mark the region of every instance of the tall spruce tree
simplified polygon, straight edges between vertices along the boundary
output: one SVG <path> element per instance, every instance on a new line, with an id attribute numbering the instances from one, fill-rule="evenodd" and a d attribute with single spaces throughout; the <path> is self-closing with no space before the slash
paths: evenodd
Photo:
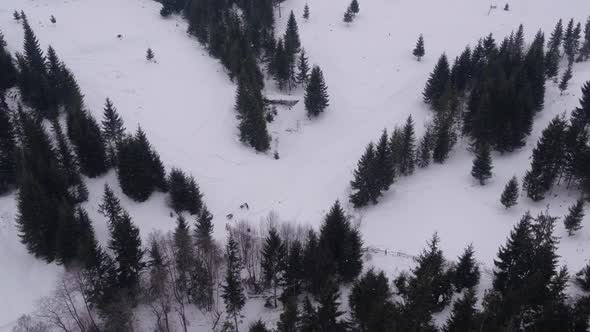
<path id="1" fill-rule="evenodd" d="M 462 298 L 458 299 L 453 305 L 451 314 L 443 328 L 443 332 L 473 332 L 477 331 L 479 326 L 478 315 L 478 311 L 476 308 L 477 297 L 474 289 L 468 289 L 464 294 Z"/>
<path id="2" fill-rule="evenodd" d="M 428 104 L 435 110 L 440 110 L 441 106 L 439 105 L 440 99 L 443 95 L 447 86 L 448 82 L 450 78 L 450 72 L 449 63 L 446 54 L 443 53 L 439 59 L 426 84 L 425 88 L 423 92 L 423 96 L 424 102 Z"/>
<path id="3" fill-rule="evenodd" d="M 69 240 L 64 237 L 64 233 L 59 229 L 66 226 L 70 228 L 73 211 L 73 207 L 69 202 L 70 198 L 68 193 L 66 180 L 49 137 L 43 126 L 40 118 L 31 116 L 20 109 L 18 113 L 20 137 L 19 166 L 17 184 L 19 189 L 17 197 L 17 214 L 16 221 L 21 241 L 30 253 L 49 262 L 61 258 L 57 250 L 57 234 L 60 233 L 60 242 L 65 243 Z M 74 236 L 70 241 L 75 242 Z"/>
<path id="4" fill-rule="evenodd" d="M 301 284 L 303 279 L 303 246 L 299 240 L 294 240 L 289 245 L 288 254 L 286 259 L 284 275 L 284 284 L 285 288 L 282 297 L 284 298 L 295 297 L 299 295 L 301 291 Z"/>
<path id="5" fill-rule="evenodd" d="M 109 159 L 109 164 L 112 166 L 117 166 L 117 148 L 123 138 L 125 133 L 125 129 L 123 121 L 113 104 L 111 100 L 107 98 L 104 106 L 102 123 L 102 132 L 107 148 L 107 155 Z"/>
<path id="6" fill-rule="evenodd" d="M 126 195 L 138 202 L 142 202 L 148 199 L 154 190 L 166 191 L 168 189 L 166 180 L 164 167 L 158 155 L 149 142 L 145 133 L 139 126 L 135 135 L 125 137 L 119 145 L 117 158 L 119 165 L 117 174 L 121 188 Z"/>
<path id="7" fill-rule="evenodd" d="M 514 175 L 506 185 L 501 195 L 500 201 L 505 207 L 507 209 L 517 204 L 517 200 L 519 195 L 519 186 L 518 179 Z"/>
<path id="8" fill-rule="evenodd" d="M 474 249 L 471 243 L 464 251 L 462 255 L 458 259 L 458 263 L 455 269 L 454 274 L 453 283 L 457 292 L 459 292 L 466 288 L 471 289 L 478 285 L 480 277 L 479 267 L 475 259 L 474 254 Z"/>
<path id="9" fill-rule="evenodd" d="M 245 297 L 240 275 L 242 267 L 238 244 L 230 233 L 228 236 L 228 242 L 226 246 L 227 266 L 226 271 L 225 282 L 222 286 L 222 293 L 221 295 L 224 301 L 227 314 L 233 319 L 235 326 L 235 330 L 238 331 L 238 320 L 241 311 L 245 304 Z"/>
<path id="10" fill-rule="evenodd" d="M 572 77 L 572 66 L 571 61 L 566 70 L 563 74 L 560 81 L 559 86 L 560 93 L 562 96 L 565 91 L 566 91 L 568 87 L 569 81 Z"/>
<path id="11" fill-rule="evenodd" d="M 273 304 L 276 309 L 277 305 L 277 294 L 278 288 L 284 283 L 284 275 L 286 255 L 286 249 L 284 244 L 274 227 L 272 227 L 269 231 L 262 248 L 261 257 L 262 255 L 261 264 L 264 282 L 266 286 L 271 288 L 273 293 Z"/>
<path id="12" fill-rule="evenodd" d="M 339 310 L 340 303 L 339 300 L 340 295 L 338 287 L 335 282 L 329 282 L 324 289 L 323 289 L 319 299 L 319 305 L 317 313 L 319 331 L 334 332 L 345 331 L 345 326 L 343 321 L 339 320 L 340 316 L 345 313 Z"/>
<path id="13" fill-rule="evenodd" d="M 170 206 L 178 213 L 182 211 L 187 211 L 193 215 L 197 215 L 202 207 L 202 195 L 198 186 L 193 178 L 188 176 L 181 170 L 173 167 L 167 180 L 170 197 Z"/>
<path id="14" fill-rule="evenodd" d="M 325 83 L 323 74 L 321 70 L 318 66 L 314 66 L 311 72 L 309 82 L 306 88 L 304 99 L 305 107 L 307 111 L 308 117 L 316 117 L 320 115 L 329 105 L 329 100 L 326 83 Z"/>
<path id="15" fill-rule="evenodd" d="M 298 71 L 296 77 L 296 82 L 300 84 L 304 87 L 306 86 L 309 80 L 309 75 L 310 77 L 309 70 L 310 70 L 307 57 L 304 49 L 302 49 L 299 56 L 297 64 Z"/>
<path id="16" fill-rule="evenodd" d="M 421 58 L 425 55 L 424 42 L 423 36 L 421 33 L 413 50 L 412 54 L 416 57 L 418 61 L 421 61 Z"/>
<path id="17" fill-rule="evenodd" d="M 569 211 L 567 216 L 565 216 L 564 221 L 564 225 L 567 231 L 569 236 L 571 236 L 577 231 L 582 228 L 582 221 L 584 217 L 584 199 L 580 198 L 573 206 L 569 207 Z"/>
<path id="18" fill-rule="evenodd" d="M 430 128 L 427 128 L 426 131 L 420 140 L 418 147 L 416 164 L 421 168 L 425 168 L 430 164 L 432 148 L 431 149 L 432 143 L 432 133 Z"/>
<path id="19" fill-rule="evenodd" d="M 362 255 L 361 250 L 362 243 L 358 231 L 352 227 L 339 202 L 340 201 L 336 201 L 326 216 L 320 229 L 319 246 L 320 250 L 327 251 L 336 264 L 338 275 L 343 282 L 350 282 L 354 280 L 362 270 Z"/>
<path id="20" fill-rule="evenodd" d="M 306 3 L 304 7 L 303 19 L 308 20 L 310 15 L 310 12 L 308 4 Z"/>
<path id="21" fill-rule="evenodd" d="M 298 327 L 301 332 L 320 332 L 318 318 L 316 309 L 313 306 L 308 296 L 306 296 L 303 301 L 302 311 L 299 322 Z"/>
<path id="22" fill-rule="evenodd" d="M 82 107 L 72 111 L 67 113 L 67 132 L 75 151 L 79 161 L 81 173 L 91 178 L 97 177 L 105 173 L 108 169 L 107 164 L 108 160 L 103 137 L 98 124 L 92 115 Z M 83 103 L 79 105 L 83 107 Z"/>
<path id="23" fill-rule="evenodd" d="M 2 75 L 0 78 L 0 95 L 4 95 L 4 91 L 11 87 L 15 85 L 17 81 L 17 73 L 15 65 L 11 54 L 6 48 L 7 44 L 1 31 L 0 32 L 0 71 Z"/>
<path id="24" fill-rule="evenodd" d="M 358 0 L 352 0 L 349 6 L 350 10 L 351 8 L 352 13 L 356 15 L 357 14 L 360 12 L 360 8 L 359 5 Z"/>
<path id="25" fill-rule="evenodd" d="M 376 146 L 375 151 L 375 156 L 374 160 L 375 166 L 375 174 L 379 190 L 387 191 L 394 182 L 395 174 L 395 170 L 392 157 L 391 159 L 391 151 L 389 143 L 389 137 L 387 131 L 388 130 L 384 130 Z"/>
<path id="26" fill-rule="evenodd" d="M 491 169 L 492 171 L 492 161 L 489 146 L 486 144 L 482 144 L 477 149 L 475 158 L 473 161 L 473 166 L 471 172 L 472 176 L 479 181 L 480 185 L 485 185 L 486 181 L 492 176 Z"/>
<path id="27" fill-rule="evenodd" d="M 297 328 L 299 317 L 298 307 L 296 298 L 289 298 L 285 303 L 283 312 L 281 314 L 277 323 L 277 327 L 276 332 L 298 332 Z"/>
<path id="28" fill-rule="evenodd" d="M 9 109 L 4 100 L 3 96 L 0 91 L 1 98 L 0 96 L 0 196 L 12 190 L 16 187 L 17 179 L 17 151 L 15 131 L 13 120 Z"/>
<path id="29" fill-rule="evenodd" d="M 122 290 L 132 298 L 135 297 L 138 291 L 140 273 L 144 266 L 143 257 L 144 253 L 142 249 L 141 240 L 139 233 L 139 229 L 135 226 L 129 214 L 120 206 L 120 202 L 109 187 L 105 185 L 102 204 L 100 206 L 103 215 L 107 216 L 108 222 L 108 227 L 110 232 L 109 249 L 112 250 L 116 264 L 117 282 L 118 288 Z"/>
<path id="30" fill-rule="evenodd" d="M 248 144 L 253 147 L 258 151 L 267 151 L 270 146 L 270 136 L 268 133 L 264 116 L 264 108 L 262 96 L 258 84 L 250 78 L 249 79 L 244 71 L 240 77 L 238 83 L 238 89 L 236 97 L 236 103 L 235 107 L 238 112 L 239 125 L 238 125 L 240 141 Z"/>
<path id="31" fill-rule="evenodd" d="M 557 23 L 552 33 L 551 34 L 547 47 L 550 49 L 556 49 L 558 50 L 561 45 L 563 36 L 563 23 L 561 18 Z"/>
<path id="32" fill-rule="evenodd" d="M 590 60 L 590 17 L 589 17 L 586 22 L 584 30 L 584 36 L 582 41 L 582 45 L 579 51 L 579 56 L 577 60 L 577 61 L 581 62 L 582 61 L 588 61 L 589 58 Z"/>
<path id="33" fill-rule="evenodd" d="M 295 55 L 299 52 L 301 48 L 301 44 L 299 36 L 298 28 L 295 16 L 292 10 L 287 23 L 287 28 L 284 37 L 285 49 L 288 54 L 290 63 L 294 63 L 295 59 Z"/>
<path id="34" fill-rule="evenodd" d="M 52 124 L 57 146 L 57 156 L 68 187 L 68 191 L 71 202 L 75 204 L 87 201 L 89 193 L 87 188 L 81 177 L 79 170 L 78 163 L 69 146 L 63 133 L 60 123 L 55 119 Z"/>
<path id="35" fill-rule="evenodd" d="M 192 239 L 190 235 L 190 230 L 185 218 L 181 214 L 177 218 L 176 227 L 173 234 L 174 251 L 174 255 L 176 271 L 176 282 L 180 292 L 188 294 L 190 288 L 189 284 L 190 274 L 193 268 L 196 264 L 193 249 Z"/>
<path id="36" fill-rule="evenodd" d="M 563 117 L 557 116 L 551 122 L 546 129 L 543 130 L 542 135 L 533 151 L 531 169 L 527 171 L 523 183 L 523 189 L 527 191 L 527 196 L 533 200 L 538 201 L 544 199 L 545 194 L 554 184 L 560 172 L 564 158 L 564 147 L 566 123 Z"/>
<path id="37" fill-rule="evenodd" d="M 382 271 L 378 273 L 371 268 L 359 279 L 353 285 L 349 298 L 349 302 L 351 314 L 351 321 L 355 331 L 365 332 L 378 331 L 390 331 L 394 329 L 397 310 L 396 306 L 391 299 L 392 293 L 389 285 L 389 281 Z"/>
<path id="38" fill-rule="evenodd" d="M 399 169 L 401 174 L 406 175 L 411 175 L 414 171 L 415 167 L 416 153 L 416 141 L 414 129 L 414 124 L 411 115 L 407 119 L 405 126 L 403 128 L 403 138 L 401 143 L 401 147 L 399 163 Z"/>
<path id="39" fill-rule="evenodd" d="M 357 168 L 354 172 L 354 178 L 351 182 L 351 187 L 353 191 L 350 196 L 350 201 L 356 208 L 365 206 L 370 202 L 376 204 L 378 199 L 381 195 L 382 186 L 379 180 L 377 172 L 375 151 L 373 143 L 369 143 L 363 155 L 359 161 Z"/>

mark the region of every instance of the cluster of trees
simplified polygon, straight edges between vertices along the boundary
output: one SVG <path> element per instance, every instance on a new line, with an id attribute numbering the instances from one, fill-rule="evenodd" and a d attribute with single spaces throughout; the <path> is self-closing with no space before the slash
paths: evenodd
<path id="1" fill-rule="evenodd" d="M 388 190 L 397 175 L 411 175 L 417 167 L 424 168 L 430 165 L 432 161 L 436 163 L 444 163 L 457 140 L 457 125 L 453 119 L 455 110 L 449 115 L 435 117 L 434 121 L 426 125 L 425 131 L 420 140 L 416 139 L 414 122 L 411 116 L 408 117 L 405 124 L 402 128 L 396 127 L 390 137 L 385 129 L 378 142 L 369 144 L 359 162 L 351 184 L 353 191 L 350 197 L 351 203 L 356 207 L 365 206 L 369 203 L 376 204 L 383 192 Z"/>
<path id="2" fill-rule="evenodd" d="M 343 21 L 346 23 L 351 23 L 359 12 L 360 12 L 359 4 L 357 0 L 352 0 L 344 14 Z"/>
<path id="3" fill-rule="evenodd" d="M 270 149 L 271 138 L 266 123 L 272 121 L 271 109 L 265 102 L 262 93 L 264 86 L 263 72 L 261 68 L 265 67 L 268 75 L 274 78 L 280 90 L 290 90 L 299 85 L 305 88 L 305 105 L 309 117 L 318 116 L 328 105 L 327 89 L 321 69 L 315 66 L 311 69 L 299 37 L 298 27 L 294 13 L 290 13 L 286 31 L 282 38 L 275 40 L 274 33 L 274 8 L 279 6 L 283 0 L 265 0 L 261 1 L 249 0 L 227 1 L 187 0 L 162 0 L 162 16 L 167 16 L 173 13 L 182 13 L 189 23 L 188 32 L 196 37 L 201 43 L 207 47 L 211 56 L 218 58 L 228 71 L 230 78 L 238 82 L 235 107 L 239 122 L 238 127 L 240 141 L 251 146 L 257 151 L 264 152 Z M 304 19 L 309 18 L 309 6 L 306 5 L 303 15 Z"/>
<path id="4" fill-rule="evenodd" d="M 571 296 L 565 290 L 570 279 L 566 267 L 559 267 L 557 263 L 557 240 L 552 233 L 556 219 L 544 212 L 534 218 L 527 212 L 514 228 L 504 245 L 500 247 L 495 264 L 492 287 L 484 293 L 481 308 L 476 305 L 478 301 L 476 288 L 479 283 L 480 273 L 472 245 L 468 246 L 455 264 L 446 260 L 439 246 L 439 240 L 435 233 L 428 246 L 416 259 L 416 267 L 408 272 L 404 272 L 391 283 L 383 273 L 370 269 L 354 282 L 349 297 L 350 314 L 348 320 L 341 317 L 344 313 L 338 310 L 340 302 L 337 290 L 326 288 L 327 295 L 320 297 L 317 310 L 307 298 L 300 308 L 292 303 L 285 304 L 277 326 L 278 331 L 443 331 L 447 332 L 480 331 L 519 331 L 523 330 L 546 331 L 587 331 L 590 311 L 590 267 L 586 267 L 576 275 L 575 281 L 583 290 L 582 294 Z M 451 303 L 454 293 L 458 294 L 452 306 L 450 316 L 441 328 L 437 328 L 433 321 L 433 314 L 441 311 Z M 257 322 L 249 331 L 268 331 L 261 322 Z"/>
<path id="5" fill-rule="evenodd" d="M 0 68 L 2 72 L 2 92 L 0 100 L 0 193 L 4 194 L 18 188 L 17 203 L 18 211 L 17 222 L 21 239 L 31 253 L 50 262 L 54 260 L 69 267 L 74 261 L 84 260 L 83 246 L 87 245 L 84 235 L 89 232 L 86 214 L 78 204 L 86 201 L 89 194 L 82 176 L 97 177 L 107 172 L 110 167 L 116 168 L 121 188 L 126 195 L 139 202 L 147 200 L 154 190 L 166 191 L 171 189 L 170 204 L 175 211 L 187 211 L 194 215 L 202 213 L 202 196 L 194 179 L 175 169 L 168 178 L 158 154 L 150 144 L 144 132 L 139 127 L 134 136 L 126 134 L 124 124 L 112 102 L 107 99 L 101 123 L 97 122 L 84 105 L 83 95 L 72 73 L 59 58 L 52 47 L 44 54 L 34 33 L 29 25 L 25 13 L 20 13 L 19 18 L 22 22 L 25 33 L 23 54 L 16 54 L 16 67 L 11 54 L 5 49 L 6 43 L 0 37 Z M 19 105 L 18 110 L 12 112 L 5 101 L 5 90 L 17 85 L 22 100 L 27 106 L 27 111 Z M 51 125 L 51 132 L 47 130 L 46 121 Z"/>
<path id="6" fill-rule="evenodd" d="M 573 184 L 578 184 L 586 193 L 590 188 L 590 82 L 586 82 L 582 88 L 582 96 L 580 100 L 580 106 L 573 110 L 568 121 L 564 115 L 555 117 L 543 131 L 542 135 L 533 151 L 532 157 L 531 168 L 527 171 L 523 181 L 523 187 L 528 197 L 535 201 L 541 201 L 553 186 L 564 180 L 568 187 Z"/>

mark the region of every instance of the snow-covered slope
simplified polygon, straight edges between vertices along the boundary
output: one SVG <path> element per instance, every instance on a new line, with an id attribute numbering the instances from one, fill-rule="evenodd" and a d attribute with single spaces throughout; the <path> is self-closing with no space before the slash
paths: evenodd
<path id="1" fill-rule="evenodd" d="M 502 11 L 503 2 L 488 15 L 489 0 L 360 0 L 361 13 L 350 26 L 341 22 L 348 0 L 308 0 L 312 17 L 305 23 L 301 18 L 305 0 L 287 0 L 282 6 L 276 29 L 283 32 L 290 9 L 297 15 L 302 42 L 313 63 L 322 66 L 329 89 L 331 104 L 324 116 L 312 121 L 306 119 L 302 101 L 290 110 L 282 109 L 272 126 L 273 146 L 280 154 L 280 161 L 270 155 L 258 154 L 238 142 L 233 108 L 235 88 L 220 65 L 186 32 L 186 25 L 179 16 L 164 20 L 158 14 L 160 5 L 151 0 L 1 0 L 0 5 L 0 26 L 12 51 L 22 48 L 22 27 L 11 18 L 13 10 L 24 10 L 43 46 L 51 44 L 76 75 L 92 113 L 100 118 L 105 97 L 112 98 L 130 131 L 140 124 L 168 167 L 178 166 L 195 176 L 215 217 L 216 235 L 221 239 L 224 235 L 224 224 L 244 218 L 256 221 L 274 210 L 284 220 L 319 225 L 325 212 L 337 198 L 346 203 L 353 170 L 368 141 L 376 139 L 383 128 L 391 129 L 411 114 L 416 120 L 418 135 L 430 114 L 421 101 L 421 90 L 440 53 L 445 52 L 453 59 L 466 45 L 491 32 L 500 40 L 523 23 L 528 41 L 540 27 L 548 35 L 559 18 L 583 21 L 590 13 L 590 1 L 570 0 L 563 4 L 550 0 L 518 0 L 510 2 L 510 12 Z M 557 197 L 535 204 L 522 197 L 518 206 L 506 212 L 497 200 L 504 185 L 512 175 L 522 176 L 529 163 L 530 152 L 543 128 L 552 117 L 576 106 L 581 84 L 590 78 L 590 63 L 576 64 L 568 94 L 560 96 L 554 83 L 547 82 L 546 108 L 537 118 L 527 145 L 516 153 L 494 157 L 494 176 L 489 185 L 481 187 L 470 178 L 471 156 L 460 143 L 446 164 L 432 166 L 396 183 L 378 205 L 352 212 L 360 221 L 365 245 L 416 255 L 434 231 L 439 231 L 446 256 L 452 258 L 473 241 L 479 260 L 489 265 L 512 226 L 527 209 L 535 213 L 548 207 L 554 215 L 562 215 L 577 193 L 562 191 Z M 13 223 L 15 207 L 11 197 L 1 199 L 0 264 L 3 268 L 0 290 L 0 312 L 0 328 L 33 307 L 35 296 L 46 295 L 61 268 L 35 261 L 18 242 Z M 157 194 L 146 204 L 133 203 L 121 194 L 113 171 L 104 178 L 90 180 L 91 201 L 86 205 L 101 241 L 107 238 L 105 219 L 96 212 L 104 183 L 111 183 L 145 236 L 154 229 L 171 229 L 174 225 L 162 195 Z M 560 224 L 556 235 L 563 236 L 559 253 L 574 272 L 590 253 L 590 229 L 584 228 L 575 237 L 567 238 Z M 424 33 L 427 55 L 417 63 L 410 53 L 419 34 Z M 371 262 L 393 274 L 397 260 L 378 255 Z M 157 63 L 146 62 L 144 53 L 149 46 L 155 51 Z M 271 84 L 267 85 L 268 94 L 279 94 Z M 244 201 L 251 207 L 247 212 L 238 208 Z M 49 23 L 50 14 L 56 16 L 57 24 Z M 292 92 L 295 98 L 303 96 L 300 90 Z M 236 216 L 230 221 L 224 217 L 231 212 Z"/>

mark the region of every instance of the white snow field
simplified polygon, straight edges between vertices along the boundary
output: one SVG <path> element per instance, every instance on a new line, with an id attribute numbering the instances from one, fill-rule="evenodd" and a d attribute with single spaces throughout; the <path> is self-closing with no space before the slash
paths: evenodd
<path id="1" fill-rule="evenodd" d="M 216 236 L 222 241 L 226 225 L 245 218 L 256 223 L 274 211 L 284 220 L 317 226 L 336 198 L 347 204 L 353 170 L 368 141 L 377 139 L 382 129 L 402 125 L 408 115 L 414 116 L 418 137 L 431 114 L 420 98 L 425 81 L 441 53 L 446 52 L 452 60 L 467 45 L 492 32 L 499 41 L 522 23 L 529 43 L 539 28 L 548 36 L 558 19 L 584 21 L 590 14 L 590 0 L 512 0 L 508 12 L 502 10 L 505 2 L 493 2 L 498 8 L 489 12 L 490 0 L 360 0 L 360 13 L 352 24 L 344 24 L 341 19 L 349 0 L 307 0 L 312 15 L 306 23 L 301 17 L 306 0 L 288 0 L 281 6 L 282 17 L 277 19 L 277 33 L 283 32 L 290 9 L 296 13 L 302 42 L 313 64 L 321 65 L 329 88 L 330 107 L 318 120 L 307 120 L 302 101 L 291 109 L 280 109 L 278 118 L 272 123 L 273 149 L 280 153 L 280 160 L 274 160 L 271 154 L 258 154 L 238 141 L 234 108 L 235 87 L 221 66 L 186 31 L 186 24 L 180 17 L 160 18 L 159 4 L 151 0 L 1 0 L 0 5 L 0 27 L 12 51 L 22 50 L 22 27 L 11 18 L 13 10 L 24 10 L 44 49 L 50 43 L 76 75 L 92 113 L 100 119 L 105 98 L 111 98 L 131 131 L 140 124 L 168 167 L 177 166 L 194 175 L 215 218 Z M 560 217 L 577 197 L 578 191 L 557 188 L 552 196 L 537 204 L 522 196 L 517 206 L 507 211 L 498 202 L 503 187 L 512 175 L 522 177 L 530 162 L 529 157 L 542 129 L 556 115 L 570 110 L 578 104 L 581 84 L 590 79 L 590 63 L 574 64 L 574 75 L 567 93 L 561 97 L 555 83 L 547 82 L 545 110 L 536 117 L 533 131 L 526 146 L 514 153 L 494 156 L 494 178 L 482 188 L 470 176 L 472 156 L 461 141 L 447 163 L 420 170 L 410 177 L 398 179 L 378 205 L 356 211 L 346 206 L 360 226 L 365 246 L 416 255 L 435 231 L 439 233 L 446 257 L 453 260 L 467 244 L 474 243 L 478 259 L 491 269 L 494 256 L 518 218 L 528 209 L 534 214 L 546 209 Z M 62 268 L 35 260 L 18 241 L 14 224 L 15 206 L 13 196 L 0 198 L 0 329 L 9 329 L 19 315 L 33 310 L 36 298 L 49 294 Z M 169 230 L 175 226 L 162 194 L 155 194 L 148 203 L 138 204 L 126 198 L 119 189 L 113 170 L 106 177 L 89 180 L 90 201 L 86 204 L 101 242 L 107 240 L 106 220 L 96 212 L 105 182 L 111 184 L 145 237 L 154 229 Z M 562 262 L 576 272 L 590 256 L 590 226 L 568 238 L 560 222 L 555 234 L 562 237 L 559 252 Z M 389 277 L 411 265 L 410 259 L 377 254 L 368 262 L 386 271 Z M 248 306 L 244 326 L 254 319 L 277 317 L 256 300 Z M 424 33 L 427 54 L 420 63 L 410 55 L 419 34 Z M 157 64 L 144 60 L 147 47 L 154 49 Z M 208 331 L 206 324 L 195 322 L 190 328 L 195 331 Z M 281 95 L 269 81 L 267 94 Z M 300 88 L 289 97 L 303 99 Z M 250 208 L 247 212 L 238 207 L 246 201 Z M 57 24 L 49 23 L 50 14 L 55 16 Z M 489 283 L 489 276 L 484 274 L 483 287 Z M 232 222 L 224 217 L 233 212 Z"/>

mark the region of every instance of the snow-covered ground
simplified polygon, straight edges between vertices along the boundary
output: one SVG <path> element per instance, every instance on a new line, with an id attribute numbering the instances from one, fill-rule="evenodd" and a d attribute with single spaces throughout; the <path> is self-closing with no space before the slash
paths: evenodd
<path id="1" fill-rule="evenodd" d="M 523 23 L 528 42 L 539 28 L 548 36 L 558 19 L 584 21 L 590 13 L 589 0 L 570 0 L 563 4 L 550 0 L 511 0 L 509 13 L 502 10 L 503 2 L 488 15 L 490 0 L 360 0 L 360 15 L 348 26 L 341 19 L 349 0 L 307 0 L 312 15 L 306 23 L 301 17 L 305 0 L 287 0 L 282 6 L 276 31 L 283 32 L 290 9 L 297 15 L 302 42 L 313 64 L 321 65 L 329 88 L 331 107 L 317 120 L 307 121 L 302 101 L 289 110 L 280 108 L 278 117 L 271 127 L 274 148 L 280 153 L 280 160 L 274 160 L 271 154 L 258 154 L 238 142 L 234 106 L 235 87 L 222 68 L 186 31 L 186 24 L 179 16 L 164 20 L 159 15 L 159 4 L 151 0 L 1 0 L 0 5 L 0 26 L 12 51 L 22 49 L 22 27 L 11 18 L 13 10 L 24 10 L 43 47 L 51 44 L 76 75 L 92 113 L 100 118 L 105 97 L 111 98 L 131 131 L 140 124 L 168 167 L 178 166 L 195 176 L 215 217 L 216 234 L 221 240 L 225 234 L 225 223 L 245 218 L 257 222 L 273 210 L 284 220 L 317 225 L 336 198 L 346 203 L 353 171 L 366 144 L 379 136 L 382 129 L 401 125 L 410 114 L 414 117 L 419 135 L 430 113 L 420 99 L 424 83 L 442 51 L 454 59 L 466 45 L 491 32 L 499 40 Z M 568 93 L 561 97 L 554 83 L 547 82 L 546 108 L 535 120 L 534 130 L 525 147 L 512 154 L 494 156 L 494 177 L 484 188 L 475 183 L 469 174 L 472 157 L 461 142 L 445 165 L 435 165 L 398 180 L 377 206 L 351 212 L 360 223 L 365 245 L 416 255 L 435 231 L 439 233 L 447 258 L 455 258 L 469 242 L 474 244 L 479 260 L 488 266 L 513 225 L 527 209 L 534 214 L 549 207 L 551 214 L 562 216 L 578 193 L 558 190 L 559 195 L 535 204 L 522 196 L 519 205 L 507 211 L 499 204 L 499 195 L 511 175 L 522 176 L 529 165 L 530 153 L 540 133 L 553 116 L 572 109 L 578 102 L 581 84 L 590 78 L 590 63 L 576 64 Z M 35 299 L 49 292 L 61 268 L 34 260 L 16 238 L 13 197 L 0 198 L 0 330 L 14 321 L 19 314 L 33 310 Z M 145 238 L 153 229 L 171 230 L 174 226 L 162 194 L 155 194 L 147 204 L 132 203 L 120 191 L 113 171 L 103 178 L 90 180 L 91 201 L 86 205 L 101 241 L 107 239 L 106 220 L 96 212 L 105 181 L 117 192 Z M 590 255 L 590 228 L 586 227 L 569 239 L 559 223 L 555 233 L 562 237 L 559 252 L 572 271 L 579 269 Z M 376 254 L 370 262 L 392 275 L 408 265 L 403 259 Z M 420 32 L 425 35 L 426 55 L 420 63 L 410 53 Z M 157 63 L 146 62 L 145 53 L 148 46 L 155 51 Z M 262 306 L 249 309 L 257 319 Z M 246 201 L 251 208 L 246 212 L 238 207 Z M 269 84 L 267 94 L 280 94 Z M 292 97 L 301 99 L 302 91 L 297 89 Z M 49 23 L 50 14 L 58 20 L 56 24 Z M 224 217 L 231 212 L 235 217 L 230 221 Z"/>

